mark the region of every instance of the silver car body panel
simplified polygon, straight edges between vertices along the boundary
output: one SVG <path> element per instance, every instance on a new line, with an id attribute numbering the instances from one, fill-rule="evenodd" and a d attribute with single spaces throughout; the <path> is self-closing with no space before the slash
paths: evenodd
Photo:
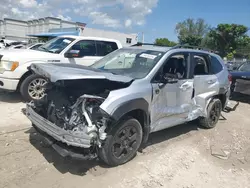
<path id="1" fill-rule="evenodd" d="M 38 64 L 32 64 L 30 67 L 31 70 L 37 74 L 44 76 L 50 80 L 51 82 L 55 82 L 63 80 L 68 80 L 89 79 L 106 79 L 111 81 L 124 82 L 124 83 L 131 82 L 133 79 L 129 77 L 120 75 L 114 75 L 114 74 L 98 70 L 94 70 L 88 67 L 81 66 L 73 64 L 74 65 L 68 64 L 61 64 L 55 63 L 57 64 L 51 64 L 53 63 L 48 64 L 40 63 L 42 64 L 36 63 Z"/>

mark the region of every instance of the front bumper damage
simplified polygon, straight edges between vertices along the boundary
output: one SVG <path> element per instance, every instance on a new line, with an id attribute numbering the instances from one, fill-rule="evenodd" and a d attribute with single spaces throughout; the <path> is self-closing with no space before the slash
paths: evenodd
<path id="1" fill-rule="evenodd" d="M 94 146 L 93 145 L 93 137 L 83 132 L 75 132 L 71 131 L 71 132 L 65 130 L 57 126 L 41 116 L 33 110 L 31 104 L 26 104 L 25 114 L 32 123 L 32 125 L 45 139 L 48 144 L 52 146 L 53 149 L 63 157 L 69 157 L 87 160 L 88 159 L 92 159 L 96 157 L 96 152 L 90 152 L 94 149 L 90 147 Z"/>
<path id="2" fill-rule="evenodd" d="M 29 104 L 27 104 L 26 113 L 26 115 L 30 120 L 36 127 L 54 138 L 58 141 L 60 141 L 69 145 L 77 147 L 89 148 L 91 145 L 91 137 L 88 135 L 82 132 L 75 132 L 71 131 L 71 132 L 63 130 L 62 128 L 58 127 L 57 126 L 41 116 L 35 112 Z"/>

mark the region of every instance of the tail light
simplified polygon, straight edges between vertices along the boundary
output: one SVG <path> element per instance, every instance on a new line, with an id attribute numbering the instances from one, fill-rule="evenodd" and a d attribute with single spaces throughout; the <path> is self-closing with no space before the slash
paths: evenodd
<path id="1" fill-rule="evenodd" d="M 228 75 L 228 79 L 231 85 L 232 82 L 232 75 L 230 74 Z"/>

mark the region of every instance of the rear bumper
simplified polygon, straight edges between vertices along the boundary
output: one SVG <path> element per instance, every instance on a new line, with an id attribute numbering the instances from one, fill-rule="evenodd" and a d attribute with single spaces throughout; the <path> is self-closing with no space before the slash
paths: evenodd
<path id="1" fill-rule="evenodd" d="M 68 131 L 61 128 L 52 123 L 35 112 L 32 108 L 30 104 L 27 104 L 25 114 L 32 123 L 35 128 L 42 131 L 44 133 L 51 137 L 57 141 L 61 142 L 69 146 L 71 146 L 83 148 L 90 148 L 92 145 L 92 137 L 90 136 L 86 133 L 82 132 L 78 132 Z"/>
<path id="2" fill-rule="evenodd" d="M 0 89 L 6 90 L 9 91 L 16 91 L 19 81 L 18 79 L 9 79 L 0 77 Z"/>

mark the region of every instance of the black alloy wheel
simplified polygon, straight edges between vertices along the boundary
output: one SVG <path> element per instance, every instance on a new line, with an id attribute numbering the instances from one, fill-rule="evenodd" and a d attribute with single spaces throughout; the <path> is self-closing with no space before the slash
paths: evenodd
<path id="1" fill-rule="evenodd" d="M 117 159 L 123 159 L 125 158 L 133 152 L 136 148 L 136 146 L 138 142 L 138 132 L 132 125 L 128 125 L 128 126 L 121 129 L 115 136 L 114 142 L 112 148 L 112 152 Z"/>
<path id="2" fill-rule="evenodd" d="M 104 144 L 100 150 L 99 155 L 100 158 L 107 164 L 111 166 L 117 166 L 125 163 L 129 161 L 133 158 L 134 158 L 141 144 L 143 134 L 141 125 L 138 120 L 131 117 L 127 117 L 114 126 L 114 128 L 108 134 Z"/>
<path id="3" fill-rule="evenodd" d="M 213 99 L 212 99 L 208 106 L 207 111 L 207 117 L 205 117 L 199 118 L 199 122 L 201 126 L 208 129 L 213 128 L 215 127 L 221 115 L 222 108 L 222 104 L 220 100 L 221 99 L 215 98 Z"/>

